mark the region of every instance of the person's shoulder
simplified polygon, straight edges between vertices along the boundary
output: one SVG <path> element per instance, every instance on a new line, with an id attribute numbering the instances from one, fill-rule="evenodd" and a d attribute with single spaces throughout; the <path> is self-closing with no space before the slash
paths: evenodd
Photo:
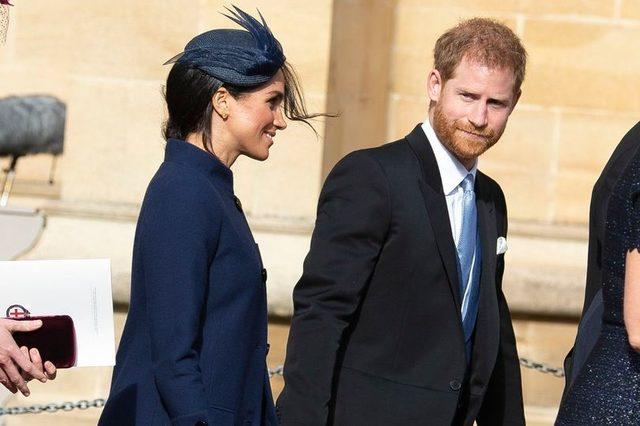
<path id="1" fill-rule="evenodd" d="M 378 146 L 365 149 L 355 152 L 361 152 L 374 158 L 383 163 L 390 163 L 402 158 L 408 158 L 411 153 L 409 146 L 405 138 L 403 138 L 395 141 L 386 143 Z"/>
<path id="2" fill-rule="evenodd" d="M 480 170 L 477 170 L 476 174 L 476 178 L 480 180 L 486 185 L 490 186 L 493 188 L 500 188 L 500 186 L 496 180 L 495 180 L 491 177 Z"/>
<path id="3" fill-rule="evenodd" d="M 504 193 L 501 187 L 498 182 L 489 176 L 482 172 L 483 171 L 478 170 L 476 176 L 478 183 L 488 189 L 491 193 L 496 195 L 498 198 L 504 202 L 505 196 L 504 198 Z"/>
<path id="4" fill-rule="evenodd" d="M 202 174 L 179 163 L 165 162 L 161 165 L 150 182 L 144 197 L 143 210 L 154 215 L 171 215 L 190 210 L 196 213 L 205 213 L 213 216 L 221 204 L 219 195 L 213 184 Z"/>
<path id="5" fill-rule="evenodd" d="M 159 167 L 151 182 L 157 185 L 170 185 L 176 182 L 181 183 L 204 184 L 207 182 L 207 177 L 197 170 L 179 162 L 169 161 L 165 160 Z"/>
<path id="6" fill-rule="evenodd" d="M 623 142 L 625 140 L 632 140 L 636 142 L 640 142 L 640 122 L 638 122 L 627 132 L 623 138 Z"/>
<path id="7" fill-rule="evenodd" d="M 211 192 L 215 192 L 215 188 L 208 178 L 201 173 L 180 163 L 165 161 L 160 166 L 150 182 L 148 189 L 148 194 L 152 194 L 158 196 L 174 197 L 179 196 L 185 198 L 195 197 L 200 199 L 205 194 Z"/>
<path id="8" fill-rule="evenodd" d="M 387 171 L 394 166 L 405 164 L 413 159 L 409 146 L 405 139 L 401 139 L 396 141 L 373 147 L 356 150 L 346 155 L 336 164 L 336 168 L 343 167 L 348 167 L 353 168 L 354 166 L 367 167 L 372 167 L 375 169 Z"/>

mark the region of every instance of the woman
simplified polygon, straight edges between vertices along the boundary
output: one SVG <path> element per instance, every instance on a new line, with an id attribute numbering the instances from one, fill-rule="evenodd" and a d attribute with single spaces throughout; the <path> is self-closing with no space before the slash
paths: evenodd
<path id="1" fill-rule="evenodd" d="M 560 408 L 556 425 L 640 425 L 640 252 L 640 162 L 640 149 L 634 155 L 618 179 L 611 194 L 606 217 L 606 226 L 602 259 L 603 279 L 602 291 L 604 308 L 601 333 L 595 346 L 572 386 L 567 392 Z M 635 137 L 635 144 L 640 143 Z"/>
<path id="2" fill-rule="evenodd" d="M 276 425 L 266 363 L 267 339 L 266 272 L 238 200 L 234 195 L 231 166 L 240 154 L 259 160 L 266 160 L 276 132 L 286 128 L 283 113 L 290 119 L 304 121 L 313 116 L 306 113 L 295 76 L 287 64 L 280 45 L 265 24 L 236 8 L 229 17 L 247 30 L 213 30 L 197 36 L 186 45 L 184 52 L 169 61 L 174 63 L 167 80 L 165 97 L 168 109 L 168 118 L 164 132 L 167 141 L 165 159 L 149 186 L 140 212 L 134 246 L 130 310 L 118 351 L 110 395 L 100 420 L 101 425 L 195 425 Z"/>

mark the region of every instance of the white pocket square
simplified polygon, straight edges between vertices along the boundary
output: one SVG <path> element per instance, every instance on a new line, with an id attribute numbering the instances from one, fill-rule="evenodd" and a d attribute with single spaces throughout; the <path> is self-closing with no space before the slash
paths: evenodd
<path id="1" fill-rule="evenodd" d="M 508 247 L 506 238 L 501 236 L 497 240 L 497 255 L 503 254 L 507 251 Z"/>

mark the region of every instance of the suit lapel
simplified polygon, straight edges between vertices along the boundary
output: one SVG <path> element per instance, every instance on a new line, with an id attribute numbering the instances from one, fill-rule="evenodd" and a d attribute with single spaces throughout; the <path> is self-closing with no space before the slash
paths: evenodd
<path id="1" fill-rule="evenodd" d="M 476 324 L 475 337 L 472 360 L 472 372 L 470 380 L 471 390 L 474 394 L 481 393 L 480 388 L 474 392 L 474 386 L 486 386 L 494 366 L 498 348 L 500 323 L 496 284 L 497 242 L 498 236 L 497 232 L 496 213 L 493 198 L 486 177 L 479 172 L 476 179 L 476 198 L 482 254 L 482 268 L 480 280 L 478 315 Z"/>
<path id="2" fill-rule="evenodd" d="M 457 258 L 445 197 L 443 191 L 441 178 L 435 157 L 429 142 L 422 128 L 418 125 L 406 138 L 410 146 L 418 158 L 422 169 L 422 175 L 419 182 L 429 220 L 433 230 L 440 255 L 446 271 L 452 295 L 456 305 L 456 309 L 460 318 L 461 297 L 457 263 Z"/>

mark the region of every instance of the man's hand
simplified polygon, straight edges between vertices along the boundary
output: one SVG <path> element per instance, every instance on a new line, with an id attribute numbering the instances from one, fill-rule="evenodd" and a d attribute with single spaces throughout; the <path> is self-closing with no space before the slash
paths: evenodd
<path id="1" fill-rule="evenodd" d="M 18 390 L 26 396 L 29 396 L 30 392 L 20 371 L 28 378 L 34 378 L 46 383 L 47 375 L 43 372 L 41 358 L 39 362 L 39 368 L 24 352 L 20 350 L 12 336 L 12 333 L 17 331 L 24 332 L 34 331 L 42 326 L 42 320 L 26 321 L 18 321 L 2 318 L 0 318 L 0 383 L 15 394 Z M 52 371 L 55 378 L 55 367 L 49 362 L 44 365 L 50 364 L 48 371 Z M 38 353 L 36 360 L 40 357 Z"/>

